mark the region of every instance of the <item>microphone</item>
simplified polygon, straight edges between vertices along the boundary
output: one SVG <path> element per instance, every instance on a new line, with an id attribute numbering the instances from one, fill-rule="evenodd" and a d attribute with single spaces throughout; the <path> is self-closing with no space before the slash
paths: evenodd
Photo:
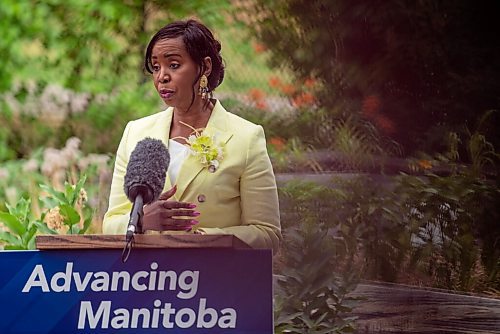
<path id="1" fill-rule="evenodd" d="M 138 142 L 131 154 L 127 167 L 124 179 L 124 190 L 126 195 L 133 205 L 126 234 L 126 240 L 128 245 L 131 241 L 135 233 L 142 233 L 143 205 L 148 204 L 158 199 L 163 189 L 165 182 L 167 169 L 170 162 L 170 156 L 167 149 L 161 140 L 154 139 L 147 137 Z"/>

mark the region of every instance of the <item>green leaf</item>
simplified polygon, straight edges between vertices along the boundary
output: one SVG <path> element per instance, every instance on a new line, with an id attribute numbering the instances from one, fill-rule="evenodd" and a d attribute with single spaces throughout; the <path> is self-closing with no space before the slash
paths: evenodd
<path id="1" fill-rule="evenodd" d="M 67 201 L 70 205 L 74 205 L 75 199 L 76 189 L 74 189 L 72 185 L 70 183 L 66 182 L 65 183 L 65 197 Z"/>
<path id="2" fill-rule="evenodd" d="M 51 229 L 47 226 L 47 224 L 42 221 L 36 221 L 35 220 L 34 225 L 36 225 L 39 232 L 45 234 L 57 234 L 57 232 Z"/>
<path id="3" fill-rule="evenodd" d="M 3 248 L 6 250 L 26 250 L 27 248 L 21 245 L 7 245 Z"/>
<path id="4" fill-rule="evenodd" d="M 79 234 L 83 234 L 87 231 L 90 226 L 92 222 L 92 216 L 88 217 L 84 220 L 83 228 L 77 233 Z"/>
<path id="5" fill-rule="evenodd" d="M 30 209 L 31 200 L 26 200 L 25 198 L 22 198 L 16 203 L 15 207 L 12 207 L 6 203 L 6 206 L 10 214 L 17 217 L 20 223 L 25 223 L 27 219 Z"/>
<path id="6" fill-rule="evenodd" d="M 32 225 L 30 229 L 29 229 L 27 233 L 24 237 L 24 245 L 25 245 L 27 249 L 33 249 L 35 248 L 34 243 L 34 237 L 37 231 L 37 227 L 36 225 Z"/>
<path id="7" fill-rule="evenodd" d="M 19 236 L 25 235 L 26 231 L 26 229 L 24 225 L 20 222 L 18 218 L 11 214 L 3 212 L 0 212 L 0 221 L 4 223 L 4 224 L 10 231 Z"/>
<path id="8" fill-rule="evenodd" d="M 10 233 L 6 231 L 0 231 L 0 240 L 8 244 L 13 245 L 19 245 L 20 243 L 20 239 L 15 237 L 15 236 Z"/>
<path id="9" fill-rule="evenodd" d="M 73 206 L 75 205 L 79 198 L 81 189 L 82 189 L 86 181 L 86 175 L 82 175 L 82 176 L 79 180 L 75 186 L 74 192 L 73 193 L 73 197 L 70 202 Z"/>
<path id="10" fill-rule="evenodd" d="M 69 226 L 71 231 L 72 226 L 80 222 L 80 216 L 78 212 L 71 206 L 66 204 L 62 205 L 60 205 L 60 214 L 66 218 L 64 223 Z"/>
<path id="11" fill-rule="evenodd" d="M 31 238 L 28 243 L 27 245 L 27 249 L 31 250 L 36 249 L 36 238 Z"/>
<path id="12" fill-rule="evenodd" d="M 59 204 L 69 204 L 68 200 L 66 199 L 65 194 L 50 187 L 46 185 L 40 184 L 40 188 L 50 194 L 54 198 L 58 200 Z"/>
<path id="13" fill-rule="evenodd" d="M 56 199 L 52 197 L 42 197 L 44 198 L 40 198 L 40 201 L 43 206 L 47 208 L 52 208 L 57 206 L 60 204 L 59 200 Z"/>

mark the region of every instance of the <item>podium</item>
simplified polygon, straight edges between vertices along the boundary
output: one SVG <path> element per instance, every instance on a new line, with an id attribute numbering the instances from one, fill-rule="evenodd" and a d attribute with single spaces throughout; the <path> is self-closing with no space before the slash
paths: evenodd
<path id="1" fill-rule="evenodd" d="M 272 251 L 268 249 L 253 249 L 232 235 L 163 234 L 147 235 L 135 235 L 135 241 L 128 260 L 124 263 L 121 256 L 126 237 L 119 235 L 62 235 L 36 236 L 37 251 L 0 251 L 0 333 L 115 333 L 118 329 L 122 333 L 217 333 L 260 334 L 273 333 L 272 278 Z"/>

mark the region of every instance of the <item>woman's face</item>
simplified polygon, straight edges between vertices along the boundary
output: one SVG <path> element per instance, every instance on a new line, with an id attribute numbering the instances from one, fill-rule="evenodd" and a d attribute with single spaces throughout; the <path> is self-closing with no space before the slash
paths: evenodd
<path id="1" fill-rule="evenodd" d="M 192 102 L 193 94 L 193 84 L 198 76 L 199 67 L 194 62 L 186 50 L 181 36 L 173 39 L 164 39 L 157 41 L 152 50 L 152 63 L 154 84 L 161 97 L 166 104 L 175 108 L 181 111 L 187 111 L 193 102 L 193 106 L 196 105 L 200 97 L 197 93 L 199 83 L 197 82 L 194 88 L 195 92 L 194 96 L 195 100 Z"/>

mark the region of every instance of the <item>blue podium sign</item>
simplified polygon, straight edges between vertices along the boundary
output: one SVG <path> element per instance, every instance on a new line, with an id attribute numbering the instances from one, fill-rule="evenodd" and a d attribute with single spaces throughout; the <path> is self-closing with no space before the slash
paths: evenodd
<path id="1" fill-rule="evenodd" d="M 0 251 L 0 333 L 116 333 L 209 333 L 260 334 L 273 333 L 272 290 L 272 255 L 270 250 L 235 249 L 230 251 L 222 249 L 134 249 L 127 263 L 121 262 L 121 249 L 37 251 Z"/>

